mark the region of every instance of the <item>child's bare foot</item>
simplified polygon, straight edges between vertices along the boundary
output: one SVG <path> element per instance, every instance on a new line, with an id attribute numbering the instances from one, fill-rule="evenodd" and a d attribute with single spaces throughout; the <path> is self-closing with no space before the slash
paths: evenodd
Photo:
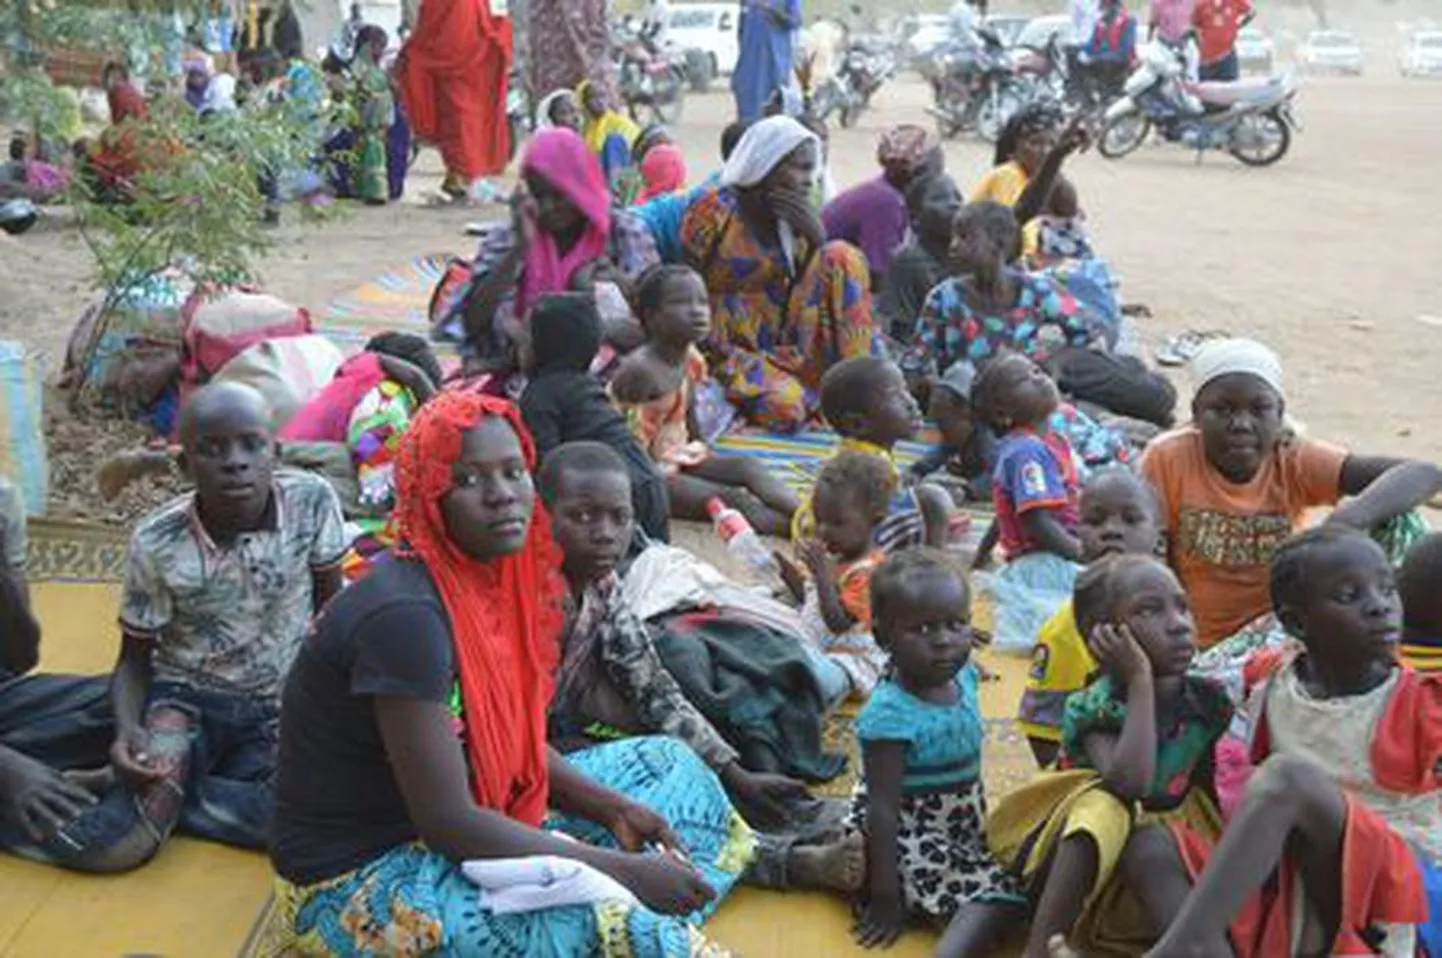
<path id="1" fill-rule="evenodd" d="M 101 796 L 112 787 L 115 781 L 115 775 L 113 770 L 109 765 L 98 769 L 79 769 L 62 772 L 63 777 L 82 788 L 97 796 Z"/>
<path id="2" fill-rule="evenodd" d="M 848 896 L 859 890 L 865 878 L 866 863 L 863 837 L 858 833 L 851 833 L 836 841 L 824 845 L 794 846 L 791 851 L 789 865 L 791 883 L 794 887 L 835 891 Z"/>

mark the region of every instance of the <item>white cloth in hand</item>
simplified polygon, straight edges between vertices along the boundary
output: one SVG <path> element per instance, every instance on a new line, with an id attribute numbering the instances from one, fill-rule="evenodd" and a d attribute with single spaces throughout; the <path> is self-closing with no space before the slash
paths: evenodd
<path id="1" fill-rule="evenodd" d="M 461 869 L 466 878 L 479 888 L 481 907 L 495 914 L 523 913 L 570 905 L 587 904 L 605 900 L 618 900 L 628 904 L 638 904 L 637 899 L 627 888 L 590 865 L 563 857 L 542 855 L 507 859 L 471 860 L 463 863 Z"/>

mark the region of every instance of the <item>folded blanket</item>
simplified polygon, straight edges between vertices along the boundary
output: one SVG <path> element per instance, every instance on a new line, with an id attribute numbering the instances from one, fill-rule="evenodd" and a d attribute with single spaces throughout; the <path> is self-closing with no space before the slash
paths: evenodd
<path id="1" fill-rule="evenodd" d="M 722 617 L 713 612 L 695 611 L 654 620 L 651 625 L 658 654 L 687 697 L 740 753 L 745 766 L 779 771 L 804 781 L 824 782 L 840 774 L 845 766 L 845 756 L 823 753 L 821 743 L 824 700 L 799 639 L 792 635 L 732 614 Z"/>

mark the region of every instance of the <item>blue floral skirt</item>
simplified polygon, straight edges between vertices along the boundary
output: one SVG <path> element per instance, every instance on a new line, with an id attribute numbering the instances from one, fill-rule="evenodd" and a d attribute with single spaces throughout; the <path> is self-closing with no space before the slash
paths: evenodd
<path id="1" fill-rule="evenodd" d="M 725 954 L 705 941 L 697 927 L 736 882 L 754 854 L 755 837 L 729 803 L 718 779 L 685 744 L 657 736 L 613 742 L 567 756 L 583 774 L 665 815 L 718 897 L 704 912 L 685 917 L 663 916 L 638 905 L 609 902 L 561 907 L 526 913 L 497 915 L 480 907 L 480 892 L 450 860 L 419 845 L 400 846 L 355 871 L 303 888 L 277 878 L 278 919 L 261 949 L 262 954 L 353 955 L 361 954 L 486 956 L 490 958 L 565 958 L 586 955 L 650 957 Z M 616 847 L 614 838 L 604 826 L 557 814 L 545 826 L 598 846 Z"/>

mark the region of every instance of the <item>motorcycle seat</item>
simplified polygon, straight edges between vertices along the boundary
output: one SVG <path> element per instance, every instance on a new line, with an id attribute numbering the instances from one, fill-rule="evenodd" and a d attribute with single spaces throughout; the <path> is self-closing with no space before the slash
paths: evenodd
<path id="1" fill-rule="evenodd" d="M 1261 77 L 1259 78 L 1247 78 L 1234 81 L 1204 81 L 1189 85 L 1188 90 L 1205 104 L 1218 107 L 1227 107 L 1273 93 L 1282 86 L 1283 80 L 1277 77 Z"/>

